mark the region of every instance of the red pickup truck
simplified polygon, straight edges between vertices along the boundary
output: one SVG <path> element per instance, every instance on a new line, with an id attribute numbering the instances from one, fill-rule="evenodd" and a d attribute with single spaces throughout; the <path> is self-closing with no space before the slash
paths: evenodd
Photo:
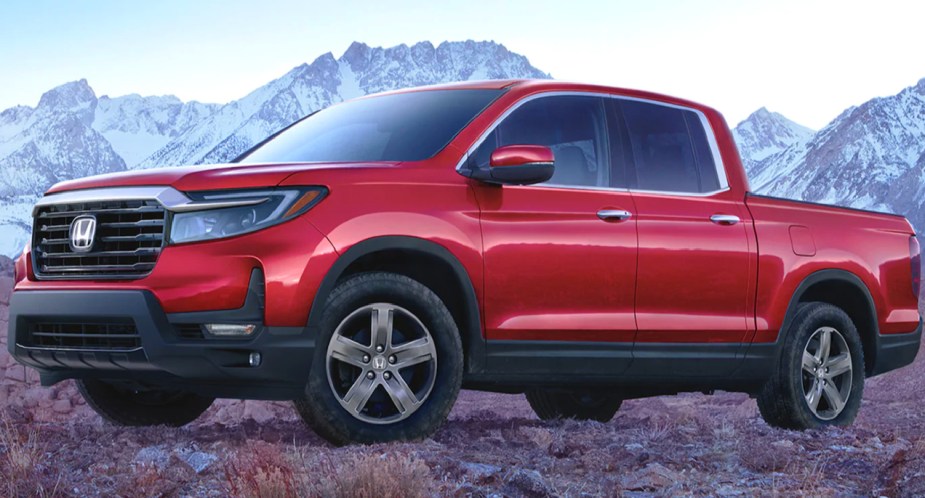
<path id="1" fill-rule="evenodd" d="M 558 82 L 517 80 L 435 86 L 374 95 L 332 106 L 291 125 L 226 165 L 167 168 L 69 181 L 53 186 L 34 208 L 34 237 L 17 262 L 8 344 L 17 361 L 37 369 L 45 386 L 73 377 L 92 408 L 114 423 L 183 425 L 197 418 L 218 397 L 293 400 L 304 420 L 322 436 L 336 443 L 418 439 L 432 434 L 446 418 L 461 388 L 524 394 L 539 417 L 610 420 L 624 399 L 689 391 L 731 390 L 752 394 L 769 425 L 799 429 L 851 423 L 859 410 L 865 378 L 908 365 L 918 352 L 922 328 L 918 306 L 920 259 L 916 233 L 904 217 L 764 197 L 750 192 L 732 136 L 718 111 L 692 102 L 645 92 Z"/>

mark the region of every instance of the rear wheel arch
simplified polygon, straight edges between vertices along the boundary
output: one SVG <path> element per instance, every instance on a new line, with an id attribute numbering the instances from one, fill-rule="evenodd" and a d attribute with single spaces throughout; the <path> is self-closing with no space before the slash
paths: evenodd
<path id="1" fill-rule="evenodd" d="M 858 331 L 863 345 L 866 372 L 868 376 L 872 375 L 877 361 L 877 352 L 879 348 L 879 327 L 876 306 L 869 289 L 860 277 L 848 271 L 839 269 L 827 269 L 814 272 L 805 278 L 797 287 L 792 296 L 780 330 L 778 343 L 782 343 L 784 336 L 790 328 L 801 304 L 812 302 L 822 302 L 831 304 L 843 310 L 851 319 Z"/>
<path id="2" fill-rule="evenodd" d="M 317 291 L 309 313 L 308 328 L 315 329 L 319 326 L 323 309 L 327 299 L 338 283 L 351 275 L 371 271 L 385 271 L 404 275 L 415 280 L 428 287 L 443 300 L 457 324 L 464 351 L 464 369 L 465 373 L 480 372 L 484 367 L 485 341 L 482 335 L 481 319 L 478 300 L 470 277 L 461 262 L 445 247 L 429 240 L 406 236 L 384 236 L 364 240 L 353 245 L 336 260 L 323 279 Z"/>

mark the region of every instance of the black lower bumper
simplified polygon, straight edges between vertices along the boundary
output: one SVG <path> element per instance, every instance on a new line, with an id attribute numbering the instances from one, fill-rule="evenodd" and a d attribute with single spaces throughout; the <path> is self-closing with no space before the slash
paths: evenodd
<path id="1" fill-rule="evenodd" d="M 255 399 L 295 399 L 304 390 L 314 350 L 314 337 L 305 328 L 263 327 L 263 307 L 250 292 L 244 308 L 237 310 L 195 313 L 166 314 L 153 294 L 146 291 L 81 291 L 55 290 L 14 292 L 10 304 L 8 349 L 17 361 L 39 370 L 43 385 L 50 385 L 68 378 L 91 378 L 134 381 L 168 387 L 178 387 L 207 396 Z M 98 323 L 134 324 L 139 344 L 135 346 L 99 347 L 99 341 L 89 345 L 50 345 L 35 340 L 35 323 Z M 249 339 L 210 338 L 207 333 L 199 336 L 182 333 L 197 323 L 255 323 L 260 324 Z M 259 366 L 250 366 L 251 353 L 260 353 Z"/>
<path id="2" fill-rule="evenodd" d="M 898 334 L 883 334 L 879 336 L 876 360 L 872 375 L 876 375 L 897 369 L 911 364 L 915 359 L 920 348 L 923 324 L 921 319 L 918 326 L 913 332 Z"/>

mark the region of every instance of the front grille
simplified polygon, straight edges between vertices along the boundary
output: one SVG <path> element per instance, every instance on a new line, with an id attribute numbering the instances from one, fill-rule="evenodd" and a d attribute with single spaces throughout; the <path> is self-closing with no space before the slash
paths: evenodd
<path id="1" fill-rule="evenodd" d="M 30 323 L 27 328 L 27 336 L 24 346 L 31 347 L 58 349 L 115 350 L 127 351 L 141 348 L 141 341 L 136 326 L 131 320 L 120 320 L 104 323 L 88 323 L 46 322 Z"/>
<path id="2" fill-rule="evenodd" d="M 88 202 L 41 206 L 35 216 L 33 235 L 33 251 L 36 275 L 40 278 L 69 278 L 80 279 L 103 278 L 139 278 L 148 274 L 153 269 L 163 246 L 167 211 L 155 200 L 123 200 L 116 201 Z M 91 252 L 76 252 L 72 250 L 70 236 L 71 224 L 76 217 L 89 214 L 96 218 L 96 232 Z"/>

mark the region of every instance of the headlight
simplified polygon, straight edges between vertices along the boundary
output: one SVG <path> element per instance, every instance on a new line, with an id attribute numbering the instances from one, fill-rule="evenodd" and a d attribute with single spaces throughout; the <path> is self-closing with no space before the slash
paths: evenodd
<path id="1" fill-rule="evenodd" d="M 174 212 L 171 223 L 170 236 L 170 243 L 180 243 L 215 239 L 239 235 L 259 230 L 286 221 L 307 211 L 324 197 L 326 190 L 322 186 L 309 188 L 273 189 L 186 193 L 194 202 L 183 206 L 182 212 Z"/>

